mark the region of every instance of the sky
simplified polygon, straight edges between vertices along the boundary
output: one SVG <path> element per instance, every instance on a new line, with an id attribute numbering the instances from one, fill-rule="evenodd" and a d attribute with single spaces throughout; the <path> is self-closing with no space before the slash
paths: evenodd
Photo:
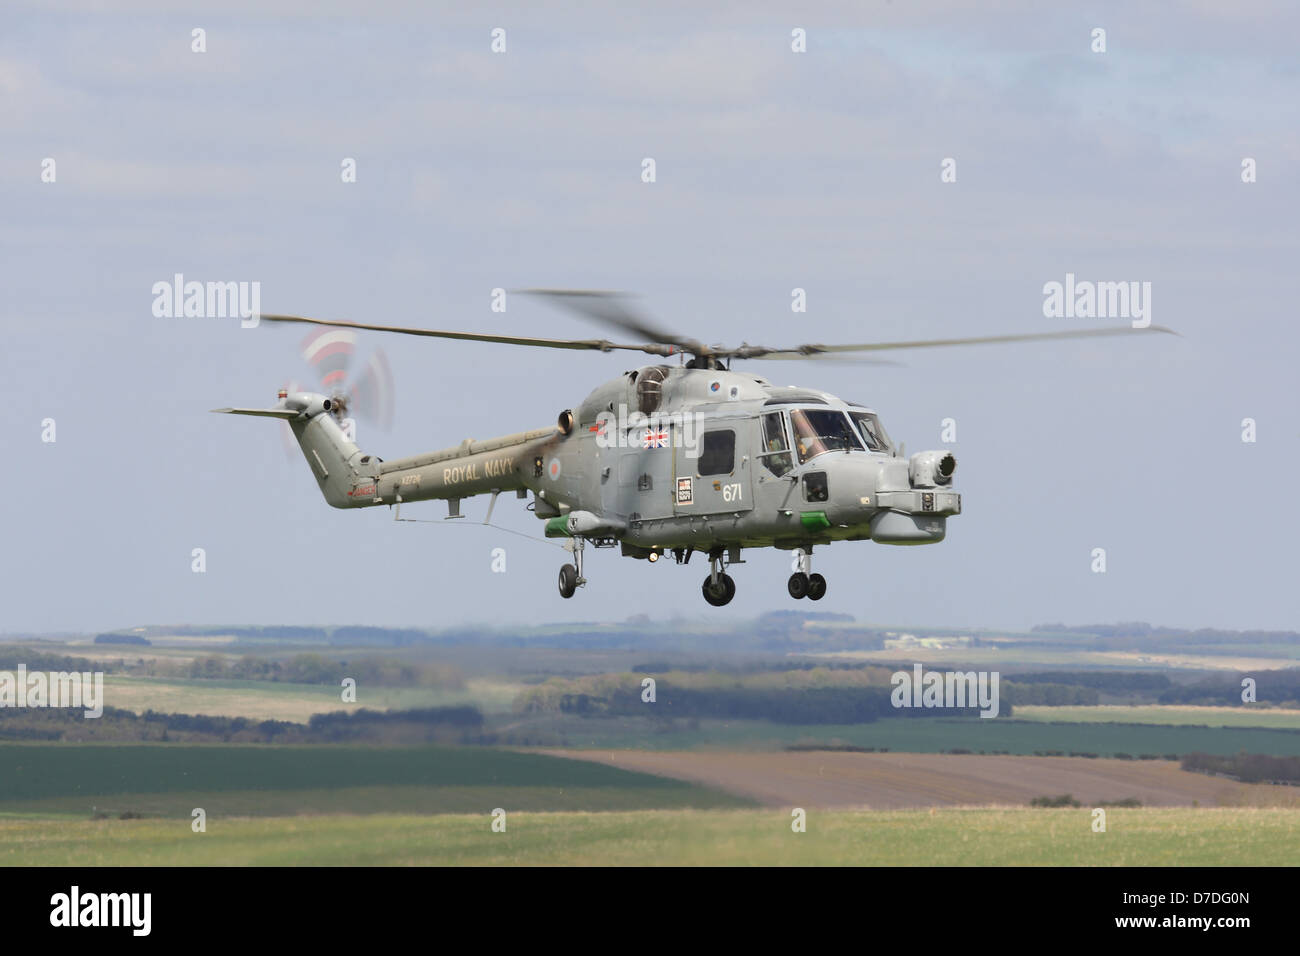
<path id="1" fill-rule="evenodd" d="M 746 552 L 732 605 L 713 610 L 700 597 L 704 565 L 648 564 L 588 550 L 586 589 L 564 602 L 554 586 L 563 555 L 516 499 L 502 496 L 488 529 L 483 498 L 463 503 L 469 518 L 445 523 L 436 501 L 403 509 L 430 522 L 395 524 L 386 508 L 342 513 L 326 506 L 304 461 L 286 456 L 277 423 L 208 414 L 215 407 L 269 405 L 287 380 L 308 381 L 300 327 L 242 327 L 238 319 L 155 317 L 152 285 L 173 279 L 260 282 L 262 310 L 364 321 L 557 337 L 606 335 L 593 324 L 517 296 L 493 313 L 492 289 L 542 286 L 631 290 L 661 323 L 711 343 L 880 341 L 1128 324 L 1124 319 L 1046 317 L 1043 285 L 1066 279 L 1151 283 L 1151 320 L 1180 334 L 897 353 L 900 367 L 754 361 L 738 367 L 871 405 L 907 450 L 951 449 L 964 508 L 937 547 L 837 544 L 814 555 L 829 592 L 816 608 L 879 624 L 988 628 L 1138 620 L 1178 627 L 1299 628 L 1295 275 L 1300 167 L 1300 13 L 1287 3 L 1200 4 L 880 3 L 627 4 L 597 12 L 582 4 L 318 3 L 18 3 L 7 4 L 0 41 L 0 245 L 4 463 L 0 633 L 93 632 L 145 624 L 367 624 L 423 627 L 672 618 L 737 619 L 787 607 L 788 552 Z M 358 356 L 383 348 L 397 383 L 392 430 L 358 428 L 364 450 L 391 458 L 549 424 L 601 382 L 639 363 L 627 354 L 570 353 L 361 333 Z M 807 313 L 791 312 L 792 289 L 806 290 Z M 505 573 L 493 572 L 493 549 L 505 548 Z"/>

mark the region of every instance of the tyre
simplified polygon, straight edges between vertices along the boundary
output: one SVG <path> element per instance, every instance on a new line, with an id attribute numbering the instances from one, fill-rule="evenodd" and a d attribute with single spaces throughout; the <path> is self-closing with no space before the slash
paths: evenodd
<path id="1" fill-rule="evenodd" d="M 559 571 L 558 583 L 558 587 L 561 597 L 567 599 L 573 596 L 577 587 L 577 570 L 575 566 L 571 564 L 564 564 Z"/>
<path id="2" fill-rule="evenodd" d="M 822 575 L 815 573 L 809 576 L 808 583 L 808 590 L 807 595 L 810 600 L 817 601 L 821 600 L 825 595 L 827 588 L 827 583 L 825 579 Z"/>
<path id="3" fill-rule="evenodd" d="M 712 575 L 706 577 L 702 585 L 702 593 L 707 603 L 716 607 L 724 606 L 732 600 L 736 592 L 736 586 L 734 581 L 728 574 L 722 573 L 718 575 L 718 582 L 716 588 L 713 582 Z"/>
<path id="4" fill-rule="evenodd" d="M 801 572 L 790 575 L 787 587 L 791 597 L 797 599 L 801 599 L 808 595 L 810 586 L 810 581 L 809 576 Z"/>

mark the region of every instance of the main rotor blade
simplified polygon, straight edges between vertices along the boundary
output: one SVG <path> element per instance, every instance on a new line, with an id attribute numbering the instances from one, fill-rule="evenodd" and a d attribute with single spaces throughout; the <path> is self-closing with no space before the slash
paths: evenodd
<path id="1" fill-rule="evenodd" d="M 263 321 L 287 323 L 299 323 L 342 328 L 347 328 L 421 336 L 528 346 L 577 350 L 593 350 L 606 352 L 616 350 L 642 351 L 649 354 L 665 356 L 673 354 L 678 350 L 669 344 L 648 343 L 643 345 L 614 343 L 603 339 L 561 339 L 415 328 L 356 322 L 344 320 L 330 320 L 279 314 L 264 314 L 259 317 Z"/>
<path id="2" fill-rule="evenodd" d="M 1142 328 L 1120 327 L 973 337 L 838 345 L 808 344 L 782 349 L 771 349 L 761 346 L 747 346 L 730 350 L 718 350 L 717 354 L 738 358 L 779 359 L 794 359 L 835 355 L 840 353 L 951 346 L 1100 337 L 1150 332 L 1178 334 L 1171 329 L 1155 325 Z"/>
<path id="3" fill-rule="evenodd" d="M 627 293 L 599 290 L 575 290 L 531 288 L 514 291 L 520 294 L 543 298 L 561 307 L 654 342 L 675 345 L 679 350 L 698 354 L 709 354 L 711 350 L 695 339 L 667 331 L 641 313 L 627 306 Z"/>

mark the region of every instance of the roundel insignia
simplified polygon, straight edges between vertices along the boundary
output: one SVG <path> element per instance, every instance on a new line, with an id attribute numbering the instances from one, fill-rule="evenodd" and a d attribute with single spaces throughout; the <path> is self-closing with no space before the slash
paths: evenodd
<path id="1" fill-rule="evenodd" d="M 559 458 L 552 458 L 548 465 L 548 471 L 549 477 L 553 480 L 557 479 L 561 472 L 561 466 Z"/>
<path id="2" fill-rule="evenodd" d="M 721 387 L 721 383 L 717 380 L 712 380 L 709 385 L 709 391 L 712 393 L 716 393 L 720 391 Z"/>

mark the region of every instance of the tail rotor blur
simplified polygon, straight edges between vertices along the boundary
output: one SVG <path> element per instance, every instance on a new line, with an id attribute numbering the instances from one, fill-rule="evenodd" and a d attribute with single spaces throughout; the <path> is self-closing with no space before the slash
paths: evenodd
<path id="1" fill-rule="evenodd" d="M 301 341 L 300 352 L 304 361 L 312 368 L 319 383 L 317 390 L 331 399 L 331 411 L 350 439 L 356 442 L 356 419 L 385 431 L 390 430 L 394 421 L 395 387 L 390 365 L 383 351 L 378 348 L 369 355 L 354 378 L 349 376 L 357 353 L 356 334 L 353 330 L 325 328 L 311 333 Z M 283 443 L 289 460 L 295 460 L 301 453 L 286 423 L 282 430 Z M 291 393 L 311 389 L 295 380 L 282 387 L 283 392 Z"/>

